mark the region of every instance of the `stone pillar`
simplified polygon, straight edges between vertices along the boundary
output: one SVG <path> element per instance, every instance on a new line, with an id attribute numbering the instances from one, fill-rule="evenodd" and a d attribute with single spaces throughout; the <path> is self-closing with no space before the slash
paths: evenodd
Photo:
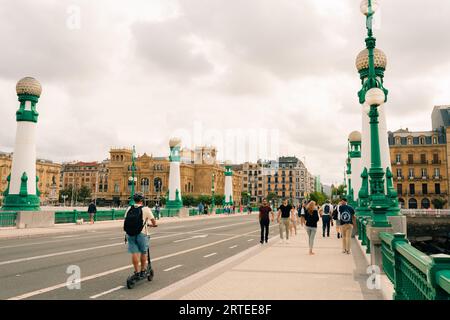
<path id="1" fill-rule="evenodd" d="M 38 180 L 36 173 L 36 134 L 38 115 L 36 109 L 36 105 L 41 94 L 42 90 L 40 83 L 36 79 L 29 77 L 25 77 L 18 82 L 16 86 L 16 91 L 20 105 L 19 109 L 16 113 L 16 120 L 17 124 L 15 145 L 13 155 L 11 173 L 8 179 L 8 186 L 5 192 L 5 198 L 2 210 L 27 211 L 40 211 L 40 195 L 37 184 Z"/>

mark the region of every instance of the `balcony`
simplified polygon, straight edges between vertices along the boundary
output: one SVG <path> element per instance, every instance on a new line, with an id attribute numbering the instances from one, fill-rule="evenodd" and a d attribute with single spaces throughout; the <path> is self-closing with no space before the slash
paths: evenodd
<path id="1" fill-rule="evenodd" d="M 433 175 L 433 180 L 441 180 L 444 178 L 440 175 L 435 175 L 434 177 Z"/>
<path id="2" fill-rule="evenodd" d="M 438 165 L 442 163 L 442 161 L 440 160 L 433 160 L 432 159 L 431 164 Z"/>

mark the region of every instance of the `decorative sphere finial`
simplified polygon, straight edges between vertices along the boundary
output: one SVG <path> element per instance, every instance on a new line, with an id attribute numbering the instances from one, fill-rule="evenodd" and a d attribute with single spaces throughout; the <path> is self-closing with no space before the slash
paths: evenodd
<path id="1" fill-rule="evenodd" d="M 360 142 L 362 141 L 362 137 L 360 132 L 358 131 L 354 131 L 352 132 L 351 132 L 348 138 L 349 142 Z"/>
<path id="2" fill-rule="evenodd" d="M 356 59 L 356 67 L 359 73 L 361 71 L 369 68 L 369 53 L 368 49 L 363 49 L 358 55 Z M 385 53 L 381 50 L 375 47 L 374 52 L 374 67 L 377 68 L 384 69 L 385 71 L 387 64 L 387 57 Z"/>
<path id="3" fill-rule="evenodd" d="M 360 9 L 362 14 L 366 16 L 368 15 L 369 7 L 369 1 L 367 0 L 362 0 L 361 4 L 360 5 Z M 371 0 L 372 10 L 372 12 L 376 12 L 379 6 L 379 1 L 377 0 Z"/>
<path id="4" fill-rule="evenodd" d="M 25 77 L 23 78 L 17 82 L 16 87 L 16 91 L 17 95 L 31 95 L 35 96 L 40 97 L 40 96 L 42 92 L 42 87 L 40 83 L 35 78 L 31 77 Z"/>
<path id="5" fill-rule="evenodd" d="M 170 148 L 175 148 L 173 147 L 181 146 L 181 139 L 177 137 L 174 137 L 170 139 L 169 144 Z"/>

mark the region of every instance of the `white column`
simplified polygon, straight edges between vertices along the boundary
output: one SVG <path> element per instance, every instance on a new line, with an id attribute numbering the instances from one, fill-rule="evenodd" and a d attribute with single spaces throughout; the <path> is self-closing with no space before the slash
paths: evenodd
<path id="1" fill-rule="evenodd" d="M 390 152 L 388 140 L 387 125 L 386 116 L 386 112 L 385 110 L 386 106 L 384 103 L 383 105 L 379 106 L 378 111 L 379 109 L 379 129 L 380 147 L 381 161 L 382 167 L 385 172 L 388 167 L 392 170 L 391 165 Z"/>
<path id="2" fill-rule="evenodd" d="M 352 187 L 354 191 L 354 200 L 356 201 L 358 198 L 358 194 L 362 184 L 362 180 L 360 176 L 361 176 L 362 170 L 361 164 L 362 164 L 361 158 L 352 158 L 351 161 L 351 168 L 352 172 L 351 177 L 352 183 Z"/>
<path id="3" fill-rule="evenodd" d="M 181 199 L 181 193 L 180 172 L 180 162 L 176 161 L 172 161 L 170 162 L 169 183 L 169 201 L 175 201 L 176 199 L 176 190 L 180 191 L 179 192 L 179 199 Z"/>
<path id="4" fill-rule="evenodd" d="M 29 195 L 36 195 L 36 130 L 37 124 L 33 122 L 23 121 L 19 121 L 17 124 L 15 145 L 12 162 L 10 185 L 9 194 L 20 194 L 21 178 L 24 172 L 26 172 L 28 178 L 27 185 L 27 191 Z M 26 104 L 31 104 L 31 101 L 26 101 Z"/>
<path id="5" fill-rule="evenodd" d="M 233 195 L 232 180 L 232 176 L 225 176 L 225 201 L 226 203 L 230 203 L 231 202 L 230 199 L 233 199 Z"/>

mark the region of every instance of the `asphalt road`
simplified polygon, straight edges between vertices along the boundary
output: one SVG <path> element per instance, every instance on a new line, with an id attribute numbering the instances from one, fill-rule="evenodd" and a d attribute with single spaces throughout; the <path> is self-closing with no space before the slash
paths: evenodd
<path id="1" fill-rule="evenodd" d="M 127 248 L 123 241 L 124 235 L 121 228 L 54 236 L 0 241 L 0 299 L 79 299 L 138 299 L 198 272 L 255 245 L 259 245 L 259 224 L 255 215 L 241 216 L 193 221 L 184 221 L 161 225 L 152 229 L 150 244 L 152 261 L 155 274 L 153 282 L 142 281 L 132 290 L 126 289 L 126 280 L 133 270 Z M 67 287 L 67 280 L 73 274 L 66 271 L 73 266 L 79 267 L 81 275 L 80 289 L 71 289 Z M 277 230 L 272 223 L 271 235 Z"/>

